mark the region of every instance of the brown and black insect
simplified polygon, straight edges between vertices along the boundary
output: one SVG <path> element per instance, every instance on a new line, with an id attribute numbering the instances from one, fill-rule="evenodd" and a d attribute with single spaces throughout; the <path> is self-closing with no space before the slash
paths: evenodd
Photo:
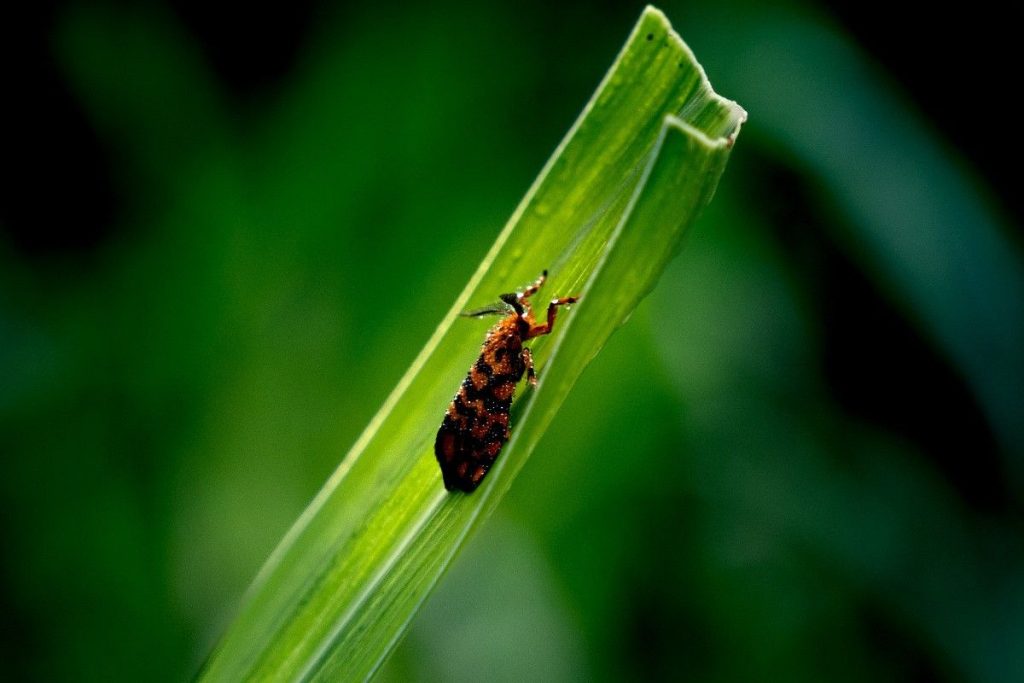
<path id="1" fill-rule="evenodd" d="M 547 275 L 546 269 L 537 280 L 521 292 L 500 295 L 500 304 L 462 314 L 473 317 L 491 314 L 505 314 L 504 318 L 489 331 L 479 356 L 451 402 L 436 437 L 435 454 L 441 469 L 446 489 L 470 492 L 475 490 L 495 461 L 510 435 L 509 411 L 516 385 L 525 372 L 532 386 L 537 382 L 530 349 L 523 346 L 524 341 L 552 332 L 558 307 L 575 303 L 579 297 L 554 298 L 547 307 L 546 322 L 536 323 L 528 299 L 539 290 Z"/>

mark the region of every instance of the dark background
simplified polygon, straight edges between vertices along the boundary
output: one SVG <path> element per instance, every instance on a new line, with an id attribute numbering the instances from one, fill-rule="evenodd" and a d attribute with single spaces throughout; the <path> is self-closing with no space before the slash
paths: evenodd
<path id="1" fill-rule="evenodd" d="M 1024 642 L 1021 397 L 1022 294 L 1020 144 L 1006 100 L 1015 86 L 1017 15 L 994 3 L 921 13 L 887 3 L 761 5 L 731 2 L 661 5 L 720 91 L 751 113 L 714 203 L 655 293 L 596 360 L 497 515 L 470 544 L 384 671 L 394 679 L 664 677 L 703 680 L 1020 680 Z M 1 10 L 3 92 L 0 201 L 0 520 L 4 552 L 0 589 L 3 660 L 11 679 L 184 679 L 192 675 L 233 612 L 248 581 L 397 381 L 610 64 L 643 5 L 630 3 L 414 3 L 399 7 L 297 3 L 271 9 L 183 2 L 139 7 L 118 3 L 44 3 Z"/>

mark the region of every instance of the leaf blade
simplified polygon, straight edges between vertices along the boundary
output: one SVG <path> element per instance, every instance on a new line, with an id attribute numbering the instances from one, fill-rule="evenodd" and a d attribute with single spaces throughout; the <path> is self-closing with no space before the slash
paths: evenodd
<path id="1" fill-rule="evenodd" d="M 678 246 L 681 235 L 713 193 L 745 114 L 737 105 L 716 95 L 690 52 L 658 10 L 648 7 L 605 78 L 427 344 L 347 456 L 260 571 L 237 619 L 201 673 L 203 679 L 365 677 L 376 671 L 469 532 L 494 509 L 584 367 L 650 288 Z M 482 487 L 472 496 L 445 493 L 432 452 L 432 438 L 448 400 L 473 358 L 487 323 L 457 320 L 458 313 L 532 278 L 549 266 L 553 274 L 544 292 L 561 295 L 583 291 L 581 306 L 561 316 L 554 340 L 542 337 L 533 347 L 542 376 L 537 391 L 524 391 L 513 408 L 513 437 Z"/>

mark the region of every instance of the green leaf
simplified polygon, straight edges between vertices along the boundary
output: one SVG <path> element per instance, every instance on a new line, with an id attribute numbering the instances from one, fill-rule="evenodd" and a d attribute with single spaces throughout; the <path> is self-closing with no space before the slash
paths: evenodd
<path id="1" fill-rule="evenodd" d="M 277 679 L 357 679 L 371 675 L 386 657 L 471 530 L 494 510 L 584 368 L 655 284 L 664 267 L 680 246 L 680 238 L 713 193 L 746 113 L 738 105 L 715 95 L 695 58 L 657 9 L 646 9 L 613 66 L 431 338 L 341 464 L 270 557 L 253 584 L 239 614 L 200 674 L 204 680 Z M 545 267 L 552 273 L 540 296 L 581 294 L 581 303 L 560 315 L 554 334 L 532 342 L 540 380 L 535 390 L 522 387 L 512 409 L 512 437 L 481 487 L 472 495 L 445 492 L 433 453 L 433 440 L 445 407 L 475 357 L 490 321 L 459 319 L 458 312 L 493 302 L 497 295 L 533 280 Z"/>

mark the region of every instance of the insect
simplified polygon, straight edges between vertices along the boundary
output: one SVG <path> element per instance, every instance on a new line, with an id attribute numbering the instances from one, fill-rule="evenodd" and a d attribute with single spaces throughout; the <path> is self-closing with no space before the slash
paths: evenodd
<path id="1" fill-rule="evenodd" d="M 528 299 L 541 288 L 547 276 L 546 269 L 537 280 L 520 292 L 500 295 L 500 303 L 462 315 L 473 317 L 494 314 L 505 314 L 504 318 L 489 330 L 479 355 L 449 406 L 436 436 L 435 454 L 441 469 L 446 489 L 470 492 L 475 490 L 497 458 L 510 434 L 509 411 L 516 385 L 525 373 L 531 385 L 536 385 L 537 381 L 530 349 L 523 346 L 524 341 L 550 333 L 554 326 L 558 307 L 576 303 L 580 297 L 555 298 L 548 304 L 545 322 L 537 324 Z"/>

